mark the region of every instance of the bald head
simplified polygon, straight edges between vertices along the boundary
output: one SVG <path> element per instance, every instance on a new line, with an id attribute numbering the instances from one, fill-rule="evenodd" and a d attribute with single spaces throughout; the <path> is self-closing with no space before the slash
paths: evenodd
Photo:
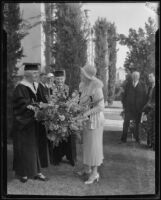
<path id="1" fill-rule="evenodd" d="M 140 73 L 138 71 L 134 71 L 132 74 L 132 78 L 133 82 L 135 82 L 139 81 L 140 77 Z"/>

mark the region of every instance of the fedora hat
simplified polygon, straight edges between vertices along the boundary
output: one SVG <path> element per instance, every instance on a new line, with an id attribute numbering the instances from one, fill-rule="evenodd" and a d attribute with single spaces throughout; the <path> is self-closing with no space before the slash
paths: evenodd
<path id="1" fill-rule="evenodd" d="M 81 71 L 87 79 L 93 80 L 96 75 L 97 70 L 96 69 L 94 66 L 88 64 L 86 65 L 82 68 L 81 67 Z"/>

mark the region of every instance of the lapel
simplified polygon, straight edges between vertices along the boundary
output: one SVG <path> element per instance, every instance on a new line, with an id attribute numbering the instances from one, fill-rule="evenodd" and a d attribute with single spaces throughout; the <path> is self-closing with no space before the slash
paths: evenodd
<path id="1" fill-rule="evenodd" d="M 40 82 L 39 85 L 39 87 L 42 89 L 40 90 L 47 91 L 48 88 L 43 84 Z"/>
<path id="2" fill-rule="evenodd" d="M 46 88 L 45 83 L 44 85 L 41 81 L 39 84 L 44 88 Z"/>
<path id="3" fill-rule="evenodd" d="M 140 84 L 139 81 L 135 87 L 137 89 L 139 86 Z"/>
<path id="4" fill-rule="evenodd" d="M 46 101 L 46 95 L 48 95 L 48 89 L 45 85 L 40 82 L 39 85 L 39 91 L 41 98 L 41 99 L 45 99 Z"/>

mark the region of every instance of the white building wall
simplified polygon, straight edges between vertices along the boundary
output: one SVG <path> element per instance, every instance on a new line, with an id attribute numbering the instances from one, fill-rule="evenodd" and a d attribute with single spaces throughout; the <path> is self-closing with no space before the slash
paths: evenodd
<path id="1" fill-rule="evenodd" d="M 28 21 L 30 25 L 37 23 L 38 23 L 36 26 L 28 30 L 28 34 L 29 33 L 26 37 L 22 39 L 21 43 L 23 48 L 24 54 L 24 56 L 18 64 L 18 66 L 20 69 L 18 73 L 21 74 L 23 71 L 22 63 L 26 62 L 41 63 L 41 71 L 43 71 L 45 67 L 45 57 L 43 51 L 44 53 L 44 39 L 43 28 L 41 22 L 44 18 L 44 13 L 43 15 L 44 8 L 43 3 L 20 3 L 20 9 L 22 13 L 22 19 Z M 42 15 L 41 13 L 42 11 Z"/>

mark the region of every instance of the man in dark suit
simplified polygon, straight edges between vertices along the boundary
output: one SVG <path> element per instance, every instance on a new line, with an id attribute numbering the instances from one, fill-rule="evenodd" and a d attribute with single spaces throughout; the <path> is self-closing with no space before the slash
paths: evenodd
<path id="1" fill-rule="evenodd" d="M 146 90 L 144 85 L 140 81 L 140 73 L 136 71 L 135 70 L 132 74 L 132 81 L 127 84 L 125 90 L 122 101 L 125 114 L 124 118 L 123 129 L 123 133 L 121 138 L 121 142 L 125 143 L 127 140 L 127 135 L 130 122 L 130 120 L 134 120 L 135 122 L 135 127 L 134 136 L 136 140 L 137 143 L 140 143 L 139 134 L 139 125 L 141 118 L 142 110 L 145 104 L 146 100 Z"/>
<path id="2" fill-rule="evenodd" d="M 150 148 L 152 147 L 154 151 L 155 147 L 155 75 L 152 71 L 152 73 L 150 73 L 148 79 L 149 77 L 149 86 L 147 96 L 146 103 L 143 109 L 144 114 L 148 115 L 147 116 L 147 126 L 149 126 L 148 130 L 147 131 L 147 144 Z"/>
<path id="3" fill-rule="evenodd" d="M 39 134 L 38 135 L 38 142 L 39 154 L 41 166 L 43 168 L 48 167 L 49 163 L 49 153 L 48 144 L 48 140 L 46 136 L 46 131 L 45 126 L 41 123 L 43 122 L 39 122 L 38 125 Z M 47 103 L 48 93 L 48 89 L 46 85 L 46 75 L 45 73 L 41 73 L 40 76 L 40 80 L 37 91 L 37 98 L 38 102 Z"/>

